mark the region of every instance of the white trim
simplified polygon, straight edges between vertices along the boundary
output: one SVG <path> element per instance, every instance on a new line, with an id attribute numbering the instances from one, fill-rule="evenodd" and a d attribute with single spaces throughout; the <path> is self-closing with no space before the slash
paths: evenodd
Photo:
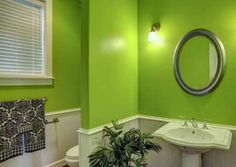
<path id="1" fill-rule="evenodd" d="M 45 61 L 45 75 L 48 76 L 53 76 L 53 70 L 52 72 L 53 67 L 52 58 L 52 45 L 53 33 L 52 29 L 53 17 L 52 15 L 53 11 L 53 0 L 46 0 L 45 3 L 45 24 L 46 22 L 45 29 L 45 45 L 44 45 L 46 50 L 45 55 L 46 60 Z"/>
<path id="2" fill-rule="evenodd" d="M 96 127 L 97 128 L 87 129 L 80 128 L 77 132 L 82 133 L 80 134 L 90 135 L 98 133 L 103 130 L 104 126 L 111 127 L 112 127 L 112 124 L 111 123 L 107 124 L 106 124 Z M 135 116 L 132 116 L 119 120 L 119 123 L 124 123 L 138 119 L 138 115 L 133 115 Z"/>
<path id="3" fill-rule="evenodd" d="M 61 160 L 56 161 L 52 163 L 45 166 L 43 167 L 63 167 L 61 166 L 66 165 L 65 159 L 61 159 Z"/>
<path id="4" fill-rule="evenodd" d="M 45 3 L 39 0 L 26 0 L 27 2 L 36 4 L 40 6 L 43 6 L 44 4 Z"/>
<path id="5" fill-rule="evenodd" d="M 54 77 L 39 75 L 24 74 L 18 74 L 20 75 L 14 74 L 10 74 L 11 73 L 7 74 L 0 74 L 0 78 L 15 79 L 54 79 Z"/>
<path id="6" fill-rule="evenodd" d="M 77 112 L 80 112 L 81 110 L 81 108 L 71 108 L 73 109 L 59 110 L 61 111 L 50 112 L 46 112 L 45 115 L 48 116 L 52 116 L 66 114 Z"/>
<path id="7" fill-rule="evenodd" d="M 167 122 L 174 122 L 179 123 L 184 121 L 180 119 L 167 118 L 154 116 L 152 116 L 142 115 L 138 115 L 138 118 L 141 119 L 153 120 Z M 236 130 L 236 126 L 232 125 L 218 124 L 211 123 L 207 123 L 207 125 L 209 125 L 213 127 L 222 128 L 230 130 Z M 199 123 L 204 123 L 200 121 L 199 121 Z"/>
<path id="8" fill-rule="evenodd" d="M 30 85 L 52 85 L 53 83 L 54 78 L 50 78 L 50 77 L 48 78 L 0 78 L 0 86 L 13 86 Z"/>
<path id="9" fill-rule="evenodd" d="M 143 115 L 138 115 L 138 118 L 142 119 L 153 120 L 167 122 L 174 122 L 179 123 L 183 121 L 179 119 L 168 118 L 162 117 L 153 116 Z"/>
<path id="10" fill-rule="evenodd" d="M 184 121 L 180 119 L 167 118 L 154 116 L 142 115 L 135 115 L 133 116 L 132 116 L 119 120 L 119 123 L 124 123 L 138 119 L 154 120 L 155 121 L 171 122 L 180 123 Z M 88 135 L 92 135 L 101 132 L 103 130 L 104 126 L 112 127 L 112 124 L 110 123 L 108 124 L 104 124 L 95 128 L 89 129 L 80 128 L 77 132 L 83 134 Z M 207 125 L 214 127 L 227 129 L 230 130 L 236 130 L 236 126 L 230 125 L 219 124 L 207 123 Z M 203 122 L 198 122 L 201 123 Z"/>

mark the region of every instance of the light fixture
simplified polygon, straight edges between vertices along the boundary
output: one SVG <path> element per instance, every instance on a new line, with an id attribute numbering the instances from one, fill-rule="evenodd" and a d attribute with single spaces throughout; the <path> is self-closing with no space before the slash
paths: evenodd
<path id="1" fill-rule="evenodd" d="M 158 36 L 158 32 L 160 29 L 160 23 L 154 23 L 151 28 L 151 31 L 149 32 L 148 39 L 149 42 L 160 42 L 160 37 Z"/>

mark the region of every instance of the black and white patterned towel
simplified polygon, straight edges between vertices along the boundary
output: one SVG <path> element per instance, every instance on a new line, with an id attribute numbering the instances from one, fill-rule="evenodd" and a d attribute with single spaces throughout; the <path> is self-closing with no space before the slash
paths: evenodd
<path id="1" fill-rule="evenodd" d="M 6 102 L 0 102 L 0 162 L 4 161 L 10 158 L 23 154 L 23 136 L 24 138 L 25 152 L 30 152 L 45 148 L 45 128 L 44 107 L 46 100 L 45 98 L 43 99 L 21 100 Z"/>
<path id="2" fill-rule="evenodd" d="M 25 133 L 25 152 L 31 152 L 36 151 L 42 149 L 44 149 L 46 145 L 45 144 L 45 119 L 44 108 L 46 100 L 47 99 L 35 99 L 31 100 L 31 112 L 30 121 L 32 124 L 32 130 Z"/>
<path id="3" fill-rule="evenodd" d="M 19 115 L 15 112 L 12 111 L 16 109 L 15 108 L 17 103 L 16 101 L 11 101 L 13 102 L 0 102 L 0 162 L 4 161 L 10 158 L 23 154 L 23 145 L 22 134 L 21 136 L 18 132 L 18 120 L 16 119 L 20 118 L 16 116 Z"/>

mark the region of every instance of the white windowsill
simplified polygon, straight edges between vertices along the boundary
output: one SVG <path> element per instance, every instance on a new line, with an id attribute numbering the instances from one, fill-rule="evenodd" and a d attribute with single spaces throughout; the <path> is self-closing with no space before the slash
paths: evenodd
<path id="1" fill-rule="evenodd" d="M 14 77 L 16 78 L 0 78 L 0 86 L 19 86 L 36 85 L 53 85 L 53 82 L 54 78 L 52 77 L 36 78 L 20 78 Z"/>

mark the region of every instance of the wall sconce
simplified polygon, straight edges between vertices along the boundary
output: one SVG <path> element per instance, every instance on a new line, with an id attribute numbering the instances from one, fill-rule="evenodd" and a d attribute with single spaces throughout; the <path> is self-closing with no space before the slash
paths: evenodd
<path id="1" fill-rule="evenodd" d="M 154 23 L 151 28 L 151 31 L 149 32 L 148 39 L 149 42 L 160 42 L 161 40 L 159 36 L 158 37 L 158 32 L 160 29 L 160 23 Z"/>

